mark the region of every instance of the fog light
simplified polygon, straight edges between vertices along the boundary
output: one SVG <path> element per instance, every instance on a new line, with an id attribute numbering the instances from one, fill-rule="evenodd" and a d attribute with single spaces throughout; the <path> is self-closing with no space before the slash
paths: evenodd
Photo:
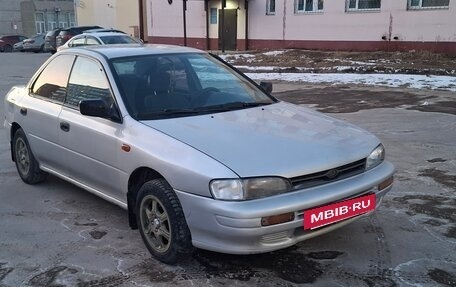
<path id="1" fill-rule="evenodd" d="M 272 216 L 264 217 L 261 220 L 262 227 L 263 226 L 267 226 L 274 225 L 287 222 L 294 220 L 294 212 L 289 212 L 291 213 L 286 213 Z"/>
<path id="2" fill-rule="evenodd" d="M 394 179 L 395 178 L 391 177 L 386 180 L 380 183 L 377 188 L 378 188 L 379 191 L 384 189 L 388 187 L 393 183 Z"/>

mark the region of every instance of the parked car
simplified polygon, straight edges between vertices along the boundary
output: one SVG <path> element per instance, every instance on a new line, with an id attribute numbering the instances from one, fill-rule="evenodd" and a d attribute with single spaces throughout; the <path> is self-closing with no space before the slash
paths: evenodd
<path id="1" fill-rule="evenodd" d="M 23 52 L 23 41 L 22 41 L 15 43 L 13 46 L 13 52 Z"/>
<path id="2" fill-rule="evenodd" d="M 2 35 L 4 36 L 0 36 L 0 52 L 12 52 L 13 50 L 13 45 L 26 39 L 26 37 L 21 35 Z"/>
<path id="3" fill-rule="evenodd" d="M 284 102 L 271 96 L 272 83 L 257 84 L 222 60 L 205 52 L 185 47 L 158 45 L 116 45 L 111 47 L 91 46 L 63 50 L 50 58 L 35 74 L 26 86 L 13 87 L 5 97 L 5 125 L 10 139 L 13 161 L 22 180 L 30 185 L 41 182 L 51 173 L 128 210 L 130 228 L 138 229 L 147 248 L 158 259 L 166 263 L 173 263 L 196 247 L 224 253 L 247 254 L 267 252 L 291 246 L 301 241 L 336 229 L 369 214 L 378 207 L 386 193 L 392 188 L 394 168 L 385 158 L 385 149 L 377 137 L 355 126 L 304 107 Z"/>
<path id="4" fill-rule="evenodd" d="M 53 54 L 57 51 L 56 40 L 56 36 L 60 33 L 61 29 L 62 28 L 58 28 L 47 32 L 45 36 L 45 39 L 44 52 L 49 52 L 52 54 Z"/>
<path id="5" fill-rule="evenodd" d="M 141 44 L 142 42 L 130 36 L 123 33 L 111 32 L 107 32 L 85 33 L 80 34 L 73 37 L 62 46 L 58 47 L 58 51 L 69 48 L 90 45 L 101 45 L 122 44 Z"/>
<path id="6" fill-rule="evenodd" d="M 25 51 L 39 53 L 37 52 L 42 52 L 44 51 L 45 39 L 45 34 L 37 34 L 23 41 L 23 50 Z"/>
<path id="7" fill-rule="evenodd" d="M 63 45 L 70 39 L 74 36 L 80 34 L 81 34 L 86 30 L 95 29 L 99 29 L 103 27 L 97 26 L 76 26 L 78 27 L 73 27 L 62 29 L 56 37 L 56 48 Z"/>

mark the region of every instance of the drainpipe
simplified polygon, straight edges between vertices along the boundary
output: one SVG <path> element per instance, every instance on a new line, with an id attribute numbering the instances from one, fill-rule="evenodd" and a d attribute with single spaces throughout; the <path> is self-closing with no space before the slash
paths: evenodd
<path id="1" fill-rule="evenodd" d="M 186 18 L 187 2 L 187 0 L 183 0 L 183 24 L 184 40 L 184 46 L 187 46 L 187 35 Z"/>
<path id="2" fill-rule="evenodd" d="M 248 13 L 248 7 L 249 1 L 247 0 L 245 0 L 245 33 L 245 50 L 249 50 L 249 46 L 248 29 L 248 18 L 249 20 Z"/>
<path id="3" fill-rule="evenodd" d="M 144 11 L 143 0 L 138 0 L 139 4 L 139 35 L 141 40 L 142 38 L 143 42 L 147 43 L 149 41 L 146 41 L 144 33 Z"/>
<path id="4" fill-rule="evenodd" d="M 205 0 L 205 4 L 206 18 L 206 50 L 210 50 L 210 45 L 209 40 L 210 42 L 209 35 L 209 16 L 210 18 L 209 0 Z"/>
<path id="5" fill-rule="evenodd" d="M 221 37 L 222 47 L 222 53 L 226 52 L 225 51 L 225 39 L 224 35 L 225 27 L 224 19 L 225 17 L 224 12 L 225 10 L 226 0 L 222 0 L 222 5 L 221 22 L 221 35 L 218 36 Z"/>

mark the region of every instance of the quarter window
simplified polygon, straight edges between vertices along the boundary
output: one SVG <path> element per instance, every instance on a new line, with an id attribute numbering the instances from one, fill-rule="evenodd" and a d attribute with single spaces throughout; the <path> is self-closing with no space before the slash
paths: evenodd
<path id="1" fill-rule="evenodd" d="M 346 4 L 347 8 L 346 7 L 347 11 L 363 11 L 376 10 L 380 10 L 381 6 L 381 0 L 347 0 Z"/>
<path id="2" fill-rule="evenodd" d="M 274 15 L 276 11 L 276 9 L 275 0 L 267 0 L 266 4 L 267 4 L 266 10 L 266 14 L 269 15 Z"/>
<path id="3" fill-rule="evenodd" d="M 296 0 L 295 3 L 295 12 L 298 13 L 307 13 L 318 12 L 322 12 L 324 7 L 324 1 L 322 0 Z"/>
<path id="4" fill-rule="evenodd" d="M 408 9 L 412 9 L 410 10 L 417 9 L 444 9 L 449 8 L 449 4 L 450 0 L 408 0 Z"/>
<path id="5" fill-rule="evenodd" d="M 94 99 L 100 99 L 105 101 L 109 105 L 113 103 L 112 97 L 109 88 L 109 84 L 104 71 L 98 63 L 92 60 L 82 57 L 78 57 L 76 60 L 69 80 L 67 96 L 65 100 L 65 105 L 79 109 L 79 103 L 81 100 Z"/>
<path id="6" fill-rule="evenodd" d="M 58 102 L 63 103 L 67 89 L 67 83 L 69 74 L 74 60 L 74 56 L 68 55 L 61 55 L 53 59 L 44 69 L 40 74 L 34 83 L 32 87 L 32 94 Z"/>

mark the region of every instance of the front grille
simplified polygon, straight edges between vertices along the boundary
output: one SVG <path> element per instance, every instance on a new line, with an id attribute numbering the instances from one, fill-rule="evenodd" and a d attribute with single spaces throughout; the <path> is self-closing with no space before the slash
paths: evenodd
<path id="1" fill-rule="evenodd" d="M 295 177 L 290 179 L 294 190 L 303 189 L 321 185 L 340 180 L 360 174 L 365 170 L 365 159 L 362 159 L 355 162 L 341 166 L 335 168 L 311 174 Z"/>

